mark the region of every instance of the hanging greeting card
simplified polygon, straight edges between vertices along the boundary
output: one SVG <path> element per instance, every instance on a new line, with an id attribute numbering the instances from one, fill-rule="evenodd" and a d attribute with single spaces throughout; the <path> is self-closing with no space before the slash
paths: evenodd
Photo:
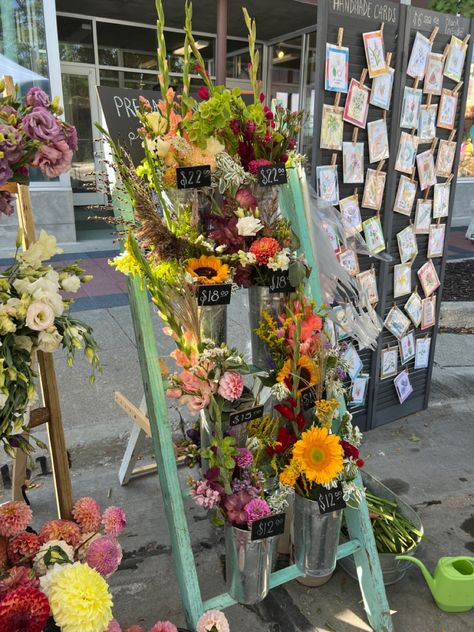
<path id="1" fill-rule="evenodd" d="M 343 116 L 343 120 L 361 128 L 365 128 L 367 120 L 369 104 L 370 90 L 364 85 L 352 77 L 350 84 L 348 93 L 345 104 Z"/>
<path id="2" fill-rule="evenodd" d="M 398 371 L 398 346 L 393 346 L 382 350 L 381 355 L 381 367 L 380 380 L 384 380 L 388 378 L 396 375 Z"/>
<path id="3" fill-rule="evenodd" d="M 349 184 L 364 183 L 364 143 L 360 142 L 343 142 L 343 182 Z"/>
<path id="4" fill-rule="evenodd" d="M 353 195 L 340 200 L 339 205 L 343 225 L 347 236 L 353 235 L 356 232 L 362 232 L 362 222 L 360 209 L 357 195 Z"/>
<path id="5" fill-rule="evenodd" d="M 339 262 L 342 267 L 352 276 L 356 276 L 360 270 L 358 258 L 356 252 L 349 248 L 341 251 L 338 256 Z"/>
<path id="6" fill-rule="evenodd" d="M 448 177 L 451 175 L 457 146 L 456 142 L 447 140 L 441 139 L 439 143 L 435 170 L 436 176 L 443 177 Z"/>
<path id="7" fill-rule="evenodd" d="M 351 407 L 364 405 L 369 381 L 369 376 L 360 374 L 353 380 L 351 392 L 351 398 L 349 404 Z"/>
<path id="8" fill-rule="evenodd" d="M 385 60 L 385 56 L 383 35 L 383 31 L 379 30 L 374 32 L 363 33 L 363 38 L 369 76 L 371 78 L 372 78 L 385 73 L 387 69 Z"/>
<path id="9" fill-rule="evenodd" d="M 455 124 L 456 115 L 458 99 L 458 94 L 443 88 L 441 96 L 439 110 L 437 126 L 446 129 L 453 129 Z"/>
<path id="10" fill-rule="evenodd" d="M 417 291 L 415 290 L 410 297 L 404 306 L 404 309 L 410 318 L 414 326 L 417 327 L 421 324 L 422 308 L 422 300 Z"/>
<path id="11" fill-rule="evenodd" d="M 397 239 L 399 250 L 401 262 L 405 263 L 409 261 L 413 258 L 417 256 L 418 252 L 417 240 L 412 226 L 410 225 L 404 229 L 397 234 Z"/>
<path id="12" fill-rule="evenodd" d="M 431 53 L 432 44 L 429 39 L 424 36 L 419 32 L 417 32 L 415 38 L 412 49 L 408 66 L 406 71 L 408 76 L 422 80 L 425 74 L 429 54 Z"/>
<path id="13" fill-rule="evenodd" d="M 394 299 L 411 293 L 411 264 L 403 263 L 394 266 Z"/>
<path id="14" fill-rule="evenodd" d="M 399 400 L 400 404 L 403 404 L 406 399 L 412 394 L 414 389 L 410 381 L 408 371 L 404 369 L 394 380 L 394 384 Z"/>
<path id="15" fill-rule="evenodd" d="M 381 210 L 386 178 L 386 173 L 372 169 L 368 169 L 367 171 L 362 203 L 362 207 L 369 208 L 377 210 Z"/>
<path id="16" fill-rule="evenodd" d="M 410 321 L 396 305 L 394 305 L 388 314 L 384 322 L 384 326 L 398 339 L 402 337 L 408 330 L 410 326 Z"/>
<path id="17" fill-rule="evenodd" d="M 452 36 L 448 52 L 445 63 L 444 71 L 444 75 L 456 82 L 460 81 L 462 77 L 465 58 L 467 50 L 467 45 L 461 40 L 454 36 Z"/>
<path id="18" fill-rule="evenodd" d="M 431 337 L 427 337 L 423 338 L 416 338 L 415 358 L 414 369 L 424 369 L 428 368 L 429 364 L 429 358 L 431 341 Z"/>
<path id="19" fill-rule="evenodd" d="M 437 288 L 439 287 L 440 283 L 436 270 L 433 263 L 431 259 L 419 269 L 417 273 L 421 283 L 424 292 L 426 297 L 430 297 Z"/>
<path id="20" fill-rule="evenodd" d="M 443 73 L 444 59 L 442 54 L 430 53 L 428 57 L 424 81 L 423 91 L 425 94 L 440 95 L 443 84 Z"/>
<path id="21" fill-rule="evenodd" d="M 420 116 L 418 126 L 418 130 L 419 144 L 430 143 L 436 136 L 436 118 L 438 109 L 438 105 L 432 104 L 434 105 L 422 105 L 420 109 Z"/>
<path id="22" fill-rule="evenodd" d="M 361 289 L 367 292 L 368 299 L 371 304 L 376 304 L 379 300 L 377 284 L 375 269 L 371 267 L 370 269 L 360 273 L 357 276 Z"/>
<path id="23" fill-rule="evenodd" d="M 418 145 L 418 136 L 404 132 L 401 132 L 400 141 L 395 166 L 395 170 L 412 175 L 416 157 Z"/>
<path id="24" fill-rule="evenodd" d="M 386 110 L 390 110 L 391 99 L 395 70 L 389 66 L 384 74 L 378 75 L 373 78 L 370 99 L 370 104 Z"/>
<path id="25" fill-rule="evenodd" d="M 340 92 L 346 93 L 348 89 L 348 76 L 349 54 L 349 48 L 326 43 L 326 55 L 325 78 L 325 89 L 329 91 Z"/>
<path id="26" fill-rule="evenodd" d="M 400 356 L 401 360 L 401 364 L 406 364 L 415 357 L 415 343 L 414 332 L 410 331 L 404 336 L 399 340 Z"/>
<path id="27" fill-rule="evenodd" d="M 420 328 L 423 330 L 434 326 L 436 321 L 436 295 L 429 297 L 422 300 L 421 320 L 421 324 Z"/>
<path id="28" fill-rule="evenodd" d="M 336 255 L 341 252 L 341 246 L 339 238 L 335 230 L 332 225 L 325 222 L 321 222 L 321 227 L 327 235 L 333 250 Z"/>
<path id="29" fill-rule="evenodd" d="M 362 361 L 357 351 L 352 343 L 349 343 L 346 350 L 342 356 L 342 358 L 347 364 L 348 368 L 347 372 L 350 377 L 352 381 L 356 378 L 362 369 L 363 365 Z"/>
<path id="30" fill-rule="evenodd" d="M 414 232 L 417 234 L 428 234 L 431 221 L 432 204 L 432 200 L 417 199 L 414 227 Z"/>
<path id="31" fill-rule="evenodd" d="M 450 181 L 445 183 L 435 184 L 434 189 L 433 212 L 433 218 L 436 219 L 449 216 Z"/>
<path id="32" fill-rule="evenodd" d="M 389 147 L 387 129 L 386 120 L 384 118 L 367 123 L 367 127 L 369 152 L 369 163 L 379 162 L 382 160 L 389 158 Z"/>
<path id="33" fill-rule="evenodd" d="M 429 229 L 428 252 L 428 258 L 434 258 L 443 256 L 444 245 L 445 235 L 445 224 L 432 224 Z"/>
<path id="34" fill-rule="evenodd" d="M 436 177 L 433 153 L 430 149 L 416 156 L 417 168 L 419 177 L 420 187 L 422 191 L 432 186 L 437 183 Z"/>
<path id="35" fill-rule="evenodd" d="M 418 125 L 420 111 L 422 100 L 422 90 L 413 88 L 405 87 L 404 90 L 404 95 L 402 105 L 400 127 L 412 129 L 416 129 Z"/>
<path id="36" fill-rule="evenodd" d="M 368 219 L 363 222 L 364 235 L 368 250 L 373 254 L 376 254 L 384 250 L 386 246 L 384 239 L 383 230 L 381 224 L 380 217 L 377 215 Z"/>
<path id="37" fill-rule="evenodd" d="M 328 166 L 316 166 L 317 192 L 318 197 L 326 201 L 331 204 L 335 205 L 339 203 L 339 192 L 338 185 L 337 166 L 328 165 Z"/>
<path id="38" fill-rule="evenodd" d="M 337 150 L 342 150 L 343 132 L 343 121 L 342 116 L 343 112 L 343 108 L 330 105 L 324 103 L 322 114 L 321 127 L 320 146 L 322 149 Z"/>
<path id="39" fill-rule="evenodd" d="M 394 211 L 407 216 L 411 215 L 412 210 L 416 194 L 417 186 L 417 182 L 413 181 L 405 175 L 401 175 L 394 204 Z"/>

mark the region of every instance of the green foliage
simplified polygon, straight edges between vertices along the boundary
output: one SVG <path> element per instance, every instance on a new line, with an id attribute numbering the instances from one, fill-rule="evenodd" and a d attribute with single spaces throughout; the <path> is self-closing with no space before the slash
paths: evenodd
<path id="1" fill-rule="evenodd" d="M 430 8 L 437 11 L 454 14 L 460 14 L 465 17 L 470 18 L 474 17 L 474 0 L 432 0 Z"/>

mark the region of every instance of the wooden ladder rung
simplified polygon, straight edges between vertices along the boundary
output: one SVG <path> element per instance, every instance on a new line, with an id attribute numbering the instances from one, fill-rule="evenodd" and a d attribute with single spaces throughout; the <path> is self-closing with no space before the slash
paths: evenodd
<path id="1" fill-rule="evenodd" d="M 50 418 L 50 413 L 48 407 L 40 407 L 31 411 L 30 416 L 30 420 L 27 428 L 35 428 L 40 426 L 49 422 Z"/>

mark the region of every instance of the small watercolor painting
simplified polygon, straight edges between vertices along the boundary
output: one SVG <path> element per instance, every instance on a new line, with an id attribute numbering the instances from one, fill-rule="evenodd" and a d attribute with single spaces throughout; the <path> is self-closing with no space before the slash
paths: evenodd
<path id="1" fill-rule="evenodd" d="M 425 74 L 423 90 L 424 94 L 441 95 L 441 92 L 443 84 L 443 75 L 444 59 L 442 54 L 434 53 L 429 53 Z"/>
<path id="2" fill-rule="evenodd" d="M 364 142 L 343 142 L 343 182 L 347 184 L 355 184 L 364 182 Z"/>
<path id="3" fill-rule="evenodd" d="M 438 127 L 450 130 L 454 128 L 456 117 L 458 98 L 458 94 L 446 89 L 443 89 L 440 101 L 437 125 Z"/>
<path id="4" fill-rule="evenodd" d="M 317 190 L 317 194 L 319 198 L 324 200 L 329 203 L 335 205 L 339 203 L 339 194 L 337 170 L 337 166 L 328 165 L 326 166 L 320 166 L 316 167 Z"/>
<path id="5" fill-rule="evenodd" d="M 421 284 L 426 297 L 430 297 L 436 290 L 440 285 L 439 278 L 434 265 L 431 259 L 430 259 L 419 269 L 417 274 Z"/>
<path id="6" fill-rule="evenodd" d="M 343 135 L 343 121 L 342 116 L 344 108 L 325 104 L 324 103 L 322 112 L 320 146 L 323 149 L 338 151 L 342 149 Z"/>
<path id="7" fill-rule="evenodd" d="M 370 93 L 370 89 L 352 77 L 350 84 L 349 91 L 346 100 L 343 117 L 343 120 L 361 128 L 365 128 L 368 114 Z"/>
<path id="8" fill-rule="evenodd" d="M 410 326 L 410 321 L 395 304 L 391 309 L 387 316 L 383 325 L 399 340 L 408 330 Z"/>
<path id="9" fill-rule="evenodd" d="M 417 32 L 415 38 L 412 49 L 407 69 L 407 75 L 414 78 L 422 80 L 424 78 L 429 54 L 431 53 L 432 45 L 429 39 L 427 38 L 419 32 Z"/>
<path id="10" fill-rule="evenodd" d="M 370 269 L 360 273 L 356 276 L 362 289 L 367 291 L 369 302 L 373 305 L 378 303 L 379 299 L 375 269 L 370 267 Z"/>
<path id="11" fill-rule="evenodd" d="M 417 256 L 418 252 L 418 248 L 416 236 L 413 227 L 410 225 L 404 229 L 397 234 L 397 239 L 401 262 L 405 263 Z"/>
<path id="12" fill-rule="evenodd" d="M 370 100 L 370 104 L 383 109 L 390 110 L 392 92 L 394 79 L 395 70 L 392 68 L 388 68 L 386 73 L 377 76 L 373 78 Z"/>
<path id="13" fill-rule="evenodd" d="M 377 210 L 381 209 L 385 187 L 386 173 L 381 171 L 377 171 L 373 169 L 368 169 L 367 171 L 362 203 L 362 207 Z"/>
<path id="14" fill-rule="evenodd" d="M 438 177 L 448 177 L 451 175 L 456 152 L 457 142 L 441 139 L 439 143 L 435 170 Z"/>
<path id="15" fill-rule="evenodd" d="M 424 369 L 428 368 L 429 364 L 429 360 L 431 341 L 431 337 L 427 337 L 423 338 L 416 338 L 415 358 L 414 369 Z"/>
<path id="16" fill-rule="evenodd" d="M 435 184 L 434 189 L 433 212 L 433 218 L 436 219 L 446 217 L 449 215 L 450 186 L 450 182 Z"/>
<path id="17" fill-rule="evenodd" d="M 406 263 L 402 263 L 394 266 L 394 298 L 396 298 L 407 295 L 407 294 L 411 294 L 412 290 L 411 283 L 411 264 Z"/>
<path id="18" fill-rule="evenodd" d="M 436 119 L 439 105 L 433 104 L 431 105 L 422 105 L 420 109 L 420 115 L 418 129 L 419 144 L 431 143 L 436 136 Z"/>
<path id="19" fill-rule="evenodd" d="M 363 223 L 364 235 L 368 250 L 373 254 L 376 254 L 386 249 L 380 217 L 377 215 L 367 219 Z"/>
<path id="20" fill-rule="evenodd" d="M 383 118 L 368 123 L 367 126 L 369 153 L 369 162 L 372 163 L 381 161 L 389 158 L 389 146 L 386 120 Z"/>
<path id="21" fill-rule="evenodd" d="M 445 236 L 445 231 L 446 227 L 445 224 L 432 224 L 429 231 L 428 250 L 428 258 L 435 258 L 443 256 Z"/>
<path id="22" fill-rule="evenodd" d="M 380 30 L 376 31 L 363 33 L 363 38 L 368 70 L 369 76 L 371 78 L 384 74 L 387 70 L 385 59 L 384 41 L 383 36 L 383 31 Z"/>
<path id="23" fill-rule="evenodd" d="M 412 174 L 415 163 L 419 138 L 414 134 L 410 134 L 406 132 L 401 132 L 400 141 L 396 160 L 395 169 L 396 170 L 403 173 Z"/>
<path id="24" fill-rule="evenodd" d="M 414 291 L 411 295 L 407 302 L 404 304 L 404 309 L 410 318 L 412 322 L 415 327 L 419 327 L 421 322 L 422 310 L 422 300 L 417 291 Z"/>
<path id="25" fill-rule="evenodd" d="M 428 199 L 426 200 L 422 199 L 418 199 L 417 202 L 416 209 L 414 226 L 414 230 L 415 234 L 428 234 L 431 221 L 432 205 L 433 201 Z"/>
<path id="26" fill-rule="evenodd" d="M 353 195 L 340 200 L 339 205 L 343 225 L 347 236 L 353 235 L 354 233 L 362 231 L 362 222 L 358 196 L 357 195 Z"/>
<path id="27" fill-rule="evenodd" d="M 381 355 L 381 369 L 380 380 L 384 380 L 390 377 L 397 375 L 398 369 L 398 346 L 393 346 L 382 350 Z"/>
<path id="28" fill-rule="evenodd" d="M 414 332 L 410 331 L 404 336 L 399 340 L 400 353 L 401 363 L 406 364 L 415 357 L 415 341 Z"/>
<path id="29" fill-rule="evenodd" d="M 410 216 L 412 211 L 417 189 L 417 184 L 418 183 L 404 175 L 401 175 L 398 186 L 397 193 L 394 204 L 394 211 L 403 215 Z"/>
<path id="30" fill-rule="evenodd" d="M 408 371 L 404 370 L 394 379 L 394 383 L 395 387 L 399 400 L 400 404 L 403 404 L 406 400 L 413 392 L 413 387 L 410 381 Z"/>
<path id="31" fill-rule="evenodd" d="M 325 79 L 325 89 L 329 91 L 340 92 L 347 93 L 348 87 L 348 76 L 349 54 L 349 48 L 326 43 L 326 56 Z"/>
<path id="32" fill-rule="evenodd" d="M 400 127 L 411 129 L 417 129 L 422 99 L 422 90 L 408 87 L 404 87 L 404 95 L 402 105 L 402 109 Z"/>
<path id="33" fill-rule="evenodd" d="M 416 156 L 417 167 L 420 185 L 421 191 L 423 191 L 437 183 L 435 167 L 432 150 L 430 149 Z"/>
<path id="34" fill-rule="evenodd" d="M 468 46 L 463 41 L 452 35 L 445 63 L 444 71 L 444 75 L 456 82 L 461 81 L 462 77 L 465 58 Z"/>
<path id="35" fill-rule="evenodd" d="M 358 274 L 360 270 L 358 257 L 355 251 L 350 248 L 348 248 L 341 251 L 338 256 L 339 262 L 342 267 L 347 270 L 350 275 L 354 277 Z"/>
<path id="36" fill-rule="evenodd" d="M 422 306 L 421 323 L 420 327 L 422 330 L 430 328 L 434 326 L 436 322 L 436 295 L 429 297 L 422 300 Z"/>

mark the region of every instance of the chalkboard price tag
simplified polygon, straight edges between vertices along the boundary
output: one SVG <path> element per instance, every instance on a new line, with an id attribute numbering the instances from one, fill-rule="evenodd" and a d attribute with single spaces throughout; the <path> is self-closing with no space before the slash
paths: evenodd
<path id="1" fill-rule="evenodd" d="M 198 286 L 198 291 L 197 298 L 199 306 L 207 306 L 226 305 L 230 303 L 231 296 L 232 284 L 210 284 L 208 285 L 202 285 Z"/>
<path id="2" fill-rule="evenodd" d="M 209 165 L 202 166 L 180 167 L 176 169 L 177 183 L 177 189 L 198 188 L 211 186 L 211 170 Z"/>
<path id="3" fill-rule="evenodd" d="M 302 390 L 301 391 L 301 398 L 302 404 L 304 411 L 309 410 L 314 407 L 317 400 L 317 395 L 316 390 L 314 386 L 309 386 Z"/>
<path id="4" fill-rule="evenodd" d="M 286 270 L 282 270 L 278 271 L 271 271 L 270 279 L 269 284 L 269 289 L 270 293 L 282 292 L 289 293 L 295 290 L 294 289 L 290 282 L 289 277 L 289 272 Z"/>
<path id="5" fill-rule="evenodd" d="M 251 541 L 260 540 L 274 536 L 281 535 L 284 531 L 286 513 L 280 513 L 282 514 L 271 515 L 261 519 L 253 521 L 251 524 Z"/>
<path id="6" fill-rule="evenodd" d="M 316 486 L 316 497 L 321 515 L 333 512 L 345 508 L 346 504 L 343 498 L 343 492 L 341 484 L 340 482 L 336 487 L 329 490 L 322 486 Z"/>
<path id="7" fill-rule="evenodd" d="M 264 409 L 263 405 L 262 405 L 251 408 L 249 408 L 232 413 L 231 413 L 229 417 L 230 425 L 233 426 L 239 425 L 250 421 L 262 417 Z"/>
<path id="8" fill-rule="evenodd" d="M 287 176 L 286 169 L 284 163 L 276 163 L 278 164 L 271 165 L 259 166 L 257 171 L 258 175 L 258 181 L 261 186 L 274 186 L 283 184 L 287 183 Z"/>

